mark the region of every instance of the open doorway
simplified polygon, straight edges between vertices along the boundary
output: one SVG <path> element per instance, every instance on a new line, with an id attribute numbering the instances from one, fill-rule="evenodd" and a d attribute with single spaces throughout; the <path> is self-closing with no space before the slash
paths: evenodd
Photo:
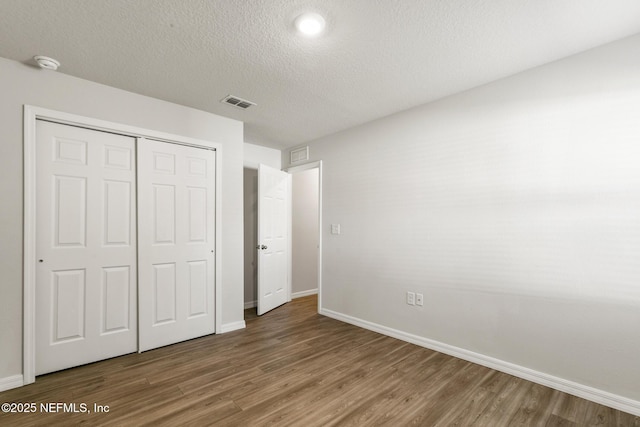
<path id="1" fill-rule="evenodd" d="M 248 309 L 257 307 L 257 222 L 258 192 L 258 173 L 257 169 L 249 168 L 245 167 L 243 175 L 244 217 L 244 308 Z"/>
<path id="2" fill-rule="evenodd" d="M 319 168 L 314 168 L 292 173 L 292 286 L 292 298 L 301 297 L 316 294 L 318 290 L 319 256 Z"/>
<path id="3" fill-rule="evenodd" d="M 315 294 L 320 294 L 321 262 L 321 235 L 320 231 L 321 223 L 321 162 L 315 162 L 292 168 L 287 171 L 292 174 L 292 208 L 291 231 L 291 249 L 292 257 L 290 294 L 292 299 Z M 243 191 L 244 199 L 244 309 L 254 309 L 257 304 L 258 257 L 256 247 L 258 243 L 257 235 L 258 211 L 258 170 L 251 168 L 245 167 Z"/>

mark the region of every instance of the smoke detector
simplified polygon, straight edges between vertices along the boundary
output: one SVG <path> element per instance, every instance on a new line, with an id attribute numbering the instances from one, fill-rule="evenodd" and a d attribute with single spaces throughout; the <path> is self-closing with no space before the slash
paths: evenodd
<path id="1" fill-rule="evenodd" d="M 41 68 L 55 71 L 60 66 L 60 62 L 52 58 L 46 56 L 42 56 L 38 55 L 39 56 L 34 56 L 34 59 L 38 64 Z"/>

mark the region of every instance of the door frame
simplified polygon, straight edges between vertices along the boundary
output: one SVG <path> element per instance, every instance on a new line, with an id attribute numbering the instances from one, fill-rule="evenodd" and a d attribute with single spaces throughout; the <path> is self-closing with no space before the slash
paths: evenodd
<path id="1" fill-rule="evenodd" d="M 322 178 L 323 174 L 322 160 L 307 163 L 300 165 L 287 168 L 286 171 L 291 174 L 301 172 L 312 169 L 318 169 L 318 235 L 318 275 L 317 279 L 318 287 L 318 304 L 317 308 L 319 313 L 322 306 L 322 238 L 323 222 L 322 218 L 323 182 Z M 290 235 L 289 239 L 291 240 L 292 236 Z"/>
<path id="2" fill-rule="evenodd" d="M 222 333 L 222 318 L 221 301 L 222 287 L 221 260 L 222 236 L 221 212 L 222 144 L 153 130 L 136 127 L 24 104 L 23 121 L 23 178 L 23 234 L 24 238 L 23 257 L 23 385 L 35 382 L 36 328 L 35 316 L 36 284 L 36 120 L 40 119 L 100 131 L 114 133 L 137 138 L 145 138 L 170 143 L 187 145 L 216 151 L 215 216 L 215 282 L 214 286 L 215 326 L 216 333 Z"/>

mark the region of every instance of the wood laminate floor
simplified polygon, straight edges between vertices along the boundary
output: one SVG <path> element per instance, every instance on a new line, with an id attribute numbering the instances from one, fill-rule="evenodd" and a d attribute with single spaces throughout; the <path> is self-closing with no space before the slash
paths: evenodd
<path id="1" fill-rule="evenodd" d="M 640 418 L 471 363 L 318 315 L 316 311 L 316 297 L 300 298 L 259 318 L 252 309 L 245 312 L 248 329 L 193 340 L 140 354 L 133 354 L 39 377 L 34 384 L 0 393 L 0 402 L 36 403 L 36 413 L 0 413 L 0 426 L 68 425 L 178 426 L 191 425 L 240 426 L 368 426 L 372 425 L 467 426 L 640 426 Z M 59 404 L 76 404 L 75 410 L 92 412 L 66 412 Z M 96 414 L 94 403 L 109 411 Z M 61 412 L 42 412 L 41 404 L 53 409 Z"/>

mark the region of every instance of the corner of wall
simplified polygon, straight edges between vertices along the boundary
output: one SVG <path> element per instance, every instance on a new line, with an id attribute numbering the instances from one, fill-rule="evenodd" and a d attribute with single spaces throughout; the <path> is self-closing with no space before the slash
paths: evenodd
<path id="1" fill-rule="evenodd" d="M 246 324 L 244 320 L 240 321 L 238 321 L 224 324 L 221 326 L 220 333 L 226 333 L 238 330 L 244 329 L 246 328 Z"/>
<path id="2" fill-rule="evenodd" d="M 0 392 L 8 390 L 15 388 L 22 387 L 24 384 L 23 375 L 16 375 L 7 377 L 3 378 L 0 378 Z"/>

